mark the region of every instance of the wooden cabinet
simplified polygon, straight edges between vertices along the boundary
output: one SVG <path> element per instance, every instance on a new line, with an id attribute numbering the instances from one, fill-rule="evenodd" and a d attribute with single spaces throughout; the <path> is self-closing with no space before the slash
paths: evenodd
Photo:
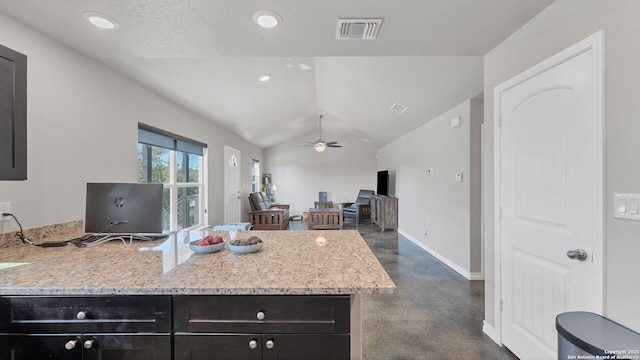
<path id="1" fill-rule="evenodd" d="M 174 300 L 175 360 L 222 359 L 348 359 L 350 352 L 350 296 L 176 296 Z"/>
<path id="2" fill-rule="evenodd" d="M 383 233 L 387 229 L 397 230 L 398 226 L 398 198 L 396 197 L 379 195 L 371 195 L 371 214 L 372 222 L 378 225 Z"/>
<path id="3" fill-rule="evenodd" d="M 102 360 L 114 360 L 118 359 L 137 360 L 260 359 L 306 359 L 313 360 L 350 359 L 350 296 L 270 296 L 266 295 L 256 296 L 116 296 L 76 297 L 0 296 L 0 359 L 29 360 L 37 359 Z"/>
<path id="4" fill-rule="evenodd" d="M 27 180 L 27 57 L 20 53 L 0 45 L 0 180 Z"/>
<path id="5" fill-rule="evenodd" d="M 175 334 L 175 360 L 257 360 L 261 359 L 295 360 L 303 359 L 308 360 L 349 359 L 350 341 L 348 334 L 328 334 L 320 335 L 298 334 Z"/>
<path id="6" fill-rule="evenodd" d="M 116 296 L 94 297 L 18 297 L 6 296 L 0 298 L 0 334 L 0 359 L 128 359 L 137 360 L 154 359 L 158 360 L 171 359 L 171 296 Z"/>
<path id="7" fill-rule="evenodd" d="M 52 359 L 87 360 L 118 360 L 122 359 L 133 360 L 144 360 L 153 359 L 158 360 L 171 359 L 171 338 L 170 334 L 162 335 L 140 334 L 32 334 L 25 335 L 17 334 L 0 335 L 0 358 L 17 360 Z"/>

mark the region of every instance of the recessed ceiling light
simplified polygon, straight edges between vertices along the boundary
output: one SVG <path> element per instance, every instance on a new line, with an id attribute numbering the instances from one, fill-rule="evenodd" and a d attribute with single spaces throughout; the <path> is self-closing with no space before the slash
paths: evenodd
<path id="1" fill-rule="evenodd" d="M 110 30 L 114 30 L 119 28 L 119 23 L 114 19 L 106 15 L 100 13 L 94 12 L 85 12 L 81 15 L 88 21 L 95 26 L 104 29 Z"/>
<path id="2" fill-rule="evenodd" d="M 265 28 L 271 28 L 275 27 L 283 21 L 280 15 L 270 10 L 261 10 L 253 14 L 253 20 L 259 25 Z"/>
<path id="3" fill-rule="evenodd" d="M 260 82 L 266 82 L 270 80 L 271 76 L 268 74 L 264 75 L 263 75 L 258 78 Z"/>

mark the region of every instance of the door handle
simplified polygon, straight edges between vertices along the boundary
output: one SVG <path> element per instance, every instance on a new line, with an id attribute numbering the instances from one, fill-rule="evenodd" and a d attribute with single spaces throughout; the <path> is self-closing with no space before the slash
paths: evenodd
<path id="1" fill-rule="evenodd" d="M 567 256 L 572 259 L 576 259 L 580 261 L 585 261 L 587 258 L 587 253 L 585 250 L 578 248 L 579 249 L 569 251 L 567 252 Z"/>

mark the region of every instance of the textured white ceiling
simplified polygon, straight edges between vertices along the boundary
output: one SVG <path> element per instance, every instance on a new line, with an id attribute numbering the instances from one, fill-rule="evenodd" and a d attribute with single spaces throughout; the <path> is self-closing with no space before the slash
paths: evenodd
<path id="1" fill-rule="evenodd" d="M 550 4 L 554 0 L 277 0 L 269 1 L 247 0 L 111 0 L 0 0 L 0 10 L 75 49 L 98 60 L 211 121 L 262 147 L 267 147 L 305 135 L 310 142 L 316 139 L 317 114 L 324 114 L 323 132 L 371 139 L 374 145 L 381 146 L 412 130 L 455 105 L 482 92 L 482 56 Z M 337 18 L 383 17 L 383 22 L 377 40 L 335 40 Z M 121 24 L 117 31 L 105 31 L 93 27 L 81 17 L 84 11 L 101 12 L 114 18 Z M 262 29 L 252 21 L 253 12 L 268 8 L 282 15 L 283 23 L 274 29 Z M 409 107 L 405 113 L 397 114 L 388 110 L 395 102 Z M 261 74 L 272 74 L 272 79 L 264 84 L 256 80 Z"/>

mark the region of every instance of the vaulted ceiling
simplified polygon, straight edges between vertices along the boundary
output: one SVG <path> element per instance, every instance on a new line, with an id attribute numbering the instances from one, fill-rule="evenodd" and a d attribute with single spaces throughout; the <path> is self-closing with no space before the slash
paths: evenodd
<path id="1" fill-rule="evenodd" d="M 479 95 L 483 89 L 483 56 L 554 1 L 548 0 L 219 0 L 23 0 L 17 1 L 1 0 L 1 11 L 82 53 L 106 65 L 214 123 L 261 147 L 266 148 L 295 138 L 306 137 L 311 141 L 317 140 L 317 116 L 323 114 L 323 133 L 339 133 L 344 137 L 369 140 L 373 145 L 381 146 L 416 128 L 462 101 Z M 336 40 L 338 18 L 383 18 L 377 38 L 372 40 Z M 106 14 L 120 23 L 117 30 L 104 30 L 92 26 L 82 15 L 88 11 Z M 273 10 L 281 16 L 282 22 L 276 28 L 266 29 L 254 23 L 253 14 L 260 10 Z M 408 109 L 400 114 L 389 109 L 397 102 Z M 271 74 L 268 82 L 258 82 L 258 76 Z"/>

